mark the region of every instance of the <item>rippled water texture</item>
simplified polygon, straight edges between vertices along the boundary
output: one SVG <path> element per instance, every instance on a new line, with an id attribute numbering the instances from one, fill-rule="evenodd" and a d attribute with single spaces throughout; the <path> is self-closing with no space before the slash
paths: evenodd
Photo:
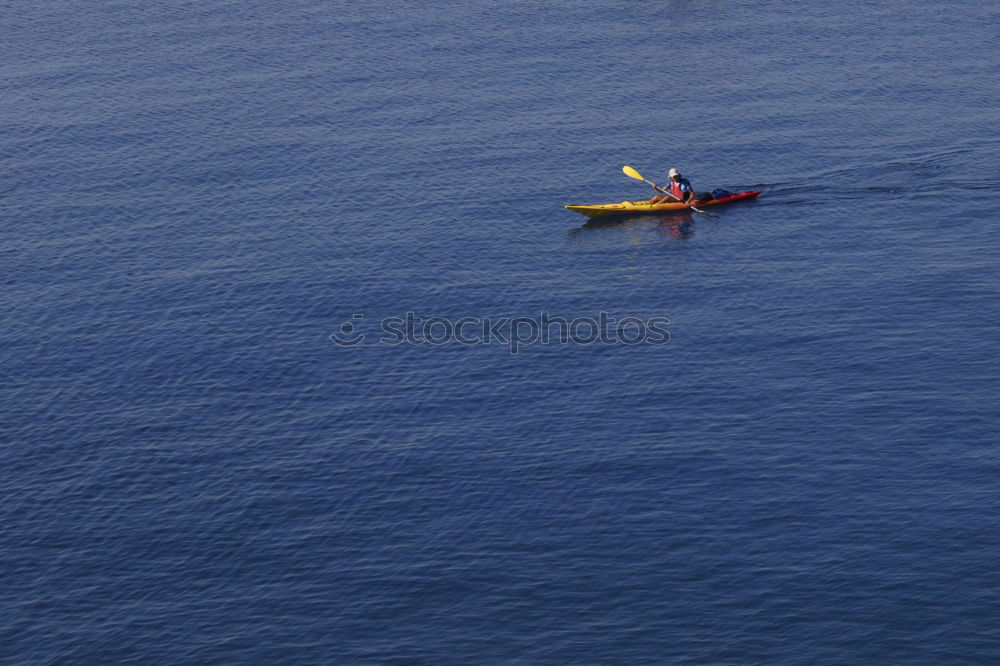
<path id="1" fill-rule="evenodd" d="M 262 663 L 994 664 L 1000 651 L 1000 451 L 997 434 L 1000 159 L 999 7 L 975 2 L 639 2 L 601 0 L 455 3 L 22 1 L 4 4 L 0 45 L 0 300 L 0 434 L 0 661 L 13 664 Z M 513 355 L 507 343 L 380 344 L 380 321 L 413 318 L 666 318 L 667 344 L 526 342 Z M 561 206 L 643 199 L 651 190 L 620 173 L 627 163 L 655 181 L 677 166 L 699 189 L 764 190 L 759 200 L 701 214 L 626 216 L 592 224 Z"/>

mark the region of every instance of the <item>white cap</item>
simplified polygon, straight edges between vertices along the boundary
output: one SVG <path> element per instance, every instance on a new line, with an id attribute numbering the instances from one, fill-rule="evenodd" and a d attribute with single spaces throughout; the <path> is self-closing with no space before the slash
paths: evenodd
<path id="1" fill-rule="evenodd" d="M 680 175 L 680 172 L 675 168 L 670 168 L 668 176 L 671 177 L 671 178 L 675 176 Z"/>

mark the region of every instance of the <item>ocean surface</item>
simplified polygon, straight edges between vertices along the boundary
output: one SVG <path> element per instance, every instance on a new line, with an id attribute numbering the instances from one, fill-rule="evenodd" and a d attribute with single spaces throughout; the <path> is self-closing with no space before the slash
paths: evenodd
<path id="1" fill-rule="evenodd" d="M 747 2 L 590 0 L 445 2 L 6 0 L 0 12 L 0 577 L 0 664 L 998 664 L 1000 656 L 1000 4 L 959 0 Z M 763 190 L 758 200 L 698 213 L 628 216 L 593 222 L 561 206 L 645 199 L 650 187 L 622 175 L 623 164 L 660 183 L 675 166 L 700 190 Z"/>

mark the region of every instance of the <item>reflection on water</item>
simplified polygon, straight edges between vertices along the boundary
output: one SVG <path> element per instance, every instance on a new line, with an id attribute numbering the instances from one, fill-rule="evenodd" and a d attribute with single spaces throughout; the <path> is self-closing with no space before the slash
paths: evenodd
<path id="1" fill-rule="evenodd" d="M 616 216 L 592 219 L 569 232 L 570 238 L 581 239 L 587 238 L 591 234 L 616 229 L 625 234 L 625 240 L 628 245 L 637 247 L 650 240 L 650 232 L 661 239 L 676 240 L 685 240 L 695 236 L 694 213 L 687 211 L 678 211 L 678 212 L 662 215 Z M 606 238 L 606 233 L 600 235 Z"/>
<path id="2" fill-rule="evenodd" d="M 655 215 L 612 216 L 593 219 L 568 232 L 570 242 L 585 245 L 594 245 L 619 246 L 622 238 L 627 249 L 628 260 L 618 268 L 626 280 L 640 280 L 647 267 L 644 258 L 647 253 L 635 252 L 643 246 L 688 240 L 695 235 L 694 213 L 687 211 L 679 211 L 674 213 Z"/>

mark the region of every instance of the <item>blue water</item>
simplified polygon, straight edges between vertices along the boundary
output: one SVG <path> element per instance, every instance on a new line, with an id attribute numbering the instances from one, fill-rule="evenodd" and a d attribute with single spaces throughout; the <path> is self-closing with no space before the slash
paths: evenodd
<path id="1" fill-rule="evenodd" d="M 967 1 L 635 2 L 592 0 L 377 4 L 311 0 L 14 2 L 5 3 L 0 30 L 0 313 L 0 434 L 0 661 L 13 664 L 208 663 L 995 664 L 1000 657 L 1000 335 L 1000 239 L 1000 5 Z M 419 318 L 665 318 L 669 335 L 639 344 L 566 341 L 511 343 L 380 343 L 380 321 L 412 313 Z M 676 166 L 700 189 L 762 189 L 760 200 L 700 214 L 630 216 L 595 224 L 561 206 L 646 198 L 650 189 L 620 173 L 625 163 L 660 182 Z"/>

